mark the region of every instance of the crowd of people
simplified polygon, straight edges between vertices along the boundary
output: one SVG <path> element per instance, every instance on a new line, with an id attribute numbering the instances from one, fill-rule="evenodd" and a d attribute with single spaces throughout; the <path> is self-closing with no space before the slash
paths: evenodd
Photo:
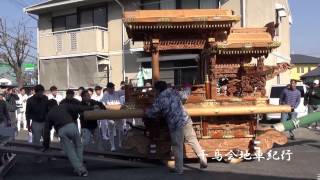
<path id="1" fill-rule="evenodd" d="M 14 128 L 17 133 L 22 130 L 28 131 L 31 137 L 29 141 L 36 145 L 41 145 L 41 140 L 43 140 L 43 145 L 48 149 L 51 140 L 53 139 L 54 131 L 56 133 L 68 157 L 72 157 L 70 160 L 74 166 L 79 175 L 85 176 L 87 172 L 84 167 L 79 168 L 79 163 L 75 163 L 83 160 L 75 160 L 77 156 L 69 156 L 72 151 L 70 147 L 69 140 L 65 140 L 66 137 L 71 138 L 70 133 L 74 135 L 74 143 L 76 152 L 82 151 L 80 146 L 86 146 L 98 141 L 101 135 L 103 140 L 109 141 L 111 145 L 111 151 L 116 151 L 115 140 L 114 136 L 118 134 L 119 140 L 119 147 L 121 148 L 122 137 L 127 127 L 124 120 L 117 121 L 111 120 L 86 121 L 81 113 L 83 110 L 104 109 L 109 106 L 124 104 L 124 82 L 121 82 L 121 90 L 115 91 L 114 83 L 108 83 L 106 89 L 96 85 L 95 89 L 90 88 L 86 89 L 81 87 L 77 90 L 77 94 L 71 89 L 67 90 L 65 99 L 58 91 L 58 87 L 54 86 L 50 87 L 50 91 L 46 93 L 45 88 L 41 85 L 37 85 L 31 89 L 28 96 L 25 88 L 8 88 L 4 91 L 0 93 L 0 126 Z M 70 131 L 74 130 L 73 126 L 65 129 L 64 125 L 69 124 L 73 121 L 78 133 Z M 44 158 L 36 157 L 35 161 L 41 163 Z M 80 144 L 76 136 L 81 139 Z M 60 133 L 65 132 L 64 135 Z M 55 131 L 52 128 L 54 127 Z"/>
<path id="2" fill-rule="evenodd" d="M 93 121 L 89 121 L 85 120 L 82 112 L 89 110 L 107 110 L 124 105 L 125 100 L 124 81 L 120 85 L 120 89 L 116 91 L 114 83 L 108 83 L 105 89 L 98 85 L 94 89 L 90 88 L 86 89 L 82 87 L 77 89 L 77 93 L 72 89 L 67 90 L 65 98 L 59 94 L 57 86 L 52 86 L 48 94 L 45 93 L 45 88 L 41 85 L 37 85 L 31 90 L 29 95 L 26 94 L 26 89 L 22 88 L 19 89 L 9 88 L 4 92 L 0 94 L 0 127 L 13 127 L 18 133 L 21 129 L 28 130 L 32 136 L 31 143 L 41 146 L 41 138 L 44 153 L 48 150 L 54 133 L 55 132 L 76 173 L 80 176 L 87 176 L 88 172 L 83 163 L 83 149 L 89 145 L 94 144 L 100 141 L 107 141 L 110 145 L 110 151 L 115 151 L 122 146 L 122 142 L 125 132 L 129 129 L 126 125 L 126 120 L 120 120 L 104 119 Z M 183 174 L 183 142 L 189 143 L 199 158 L 201 168 L 207 168 L 207 160 L 204 152 L 198 141 L 192 125 L 192 121 L 184 109 L 182 103 L 190 93 L 190 88 L 186 88 L 183 93 L 169 87 L 166 82 L 159 81 L 154 84 L 154 89 L 157 95 L 155 100 L 152 106 L 145 109 L 145 116 L 149 119 L 156 119 L 161 113 L 161 117 L 166 120 L 170 133 L 173 153 L 175 158 L 175 165 L 174 173 Z M 291 80 L 290 85 L 282 91 L 280 98 L 280 104 L 286 104 L 292 106 L 292 112 L 281 114 L 281 121 L 297 118 L 297 114 L 295 110 L 300 103 L 301 93 L 296 87 L 296 80 Z M 309 113 L 320 111 L 320 93 L 319 80 L 315 80 L 313 84 L 305 95 L 304 100 L 304 105 L 308 106 Z M 35 157 L 35 162 L 42 163 L 42 157 Z M 314 124 L 308 128 L 318 128 L 318 124 Z M 290 137 L 294 140 L 294 133 L 290 130 Z M 115 137 L 118 138 L 118 145 L 115 144 Z"/>
<path id="3" fill-rule="evenodd" d="M 108 83 L 105 89 L 99 86 L 86 89 L 81 87 L 77 90 L 77 94 L 71 89 L 67 90 L 65 98 L 60 95 L 56 86 L 50 87 L 49 93 L 45 93 L 45 88 L 41 85 L 36 85 L 28 97 L 24 88 L 19 90 L 10 88 L 7 89 L 4 94 L 0 94 L 0 125 L 15 128 L 18 133 L 21 129 L 28 130 L 32 137 L 29 141 L 41 147 L 41 139 L 44 153 L 48 150 L 55 131 L 58 138 L 76 173 L 80 176 L 87 176 L 88 172 L 83 163 L 83 149 L 92 144 L 94 145 L 99 142 L 106 141 L 110 143 L 110 151 L 115 151 L 122 146 L 122 141 L 125 133 L 128 129 L 125 119 L 121 120 L 103 119 L 95 121 L 89 121 L 85 120 L 82 112 L 88 110 L 106 110 L 121 107 L 125 101 L 125 92 L 124 87 L 125 83 L 121 82 L 120 89 L 116 91 L 114 83 Z M 153 105 L 145 110 L 146 116 L 150 119 L 154 118 L 160 113 L 167 122 L 169 127 L 176 164 L 176 168 L 173 172 L 183 174 L 183 145 L 184 139 L 191 145 L 200 159 L 200 168 L 207 168 L 207 159 L 196 137 L 196 135 L 192 127 L 192 120 L 185 111 L 182 104 L 182 100 L 186 98 L 186 94 L 190 94 L 190 88 L 184 93 L 179 92 L 167 86 L 166 82 L 160 81 L 155 83 L 154 88 L 158 95 Z M 35 157 L 35 161 L 40 164 L 43 160 L 43 157 Z M 151 90 L 151 84 L 146 84 L 146 91 Z M 118 142 L 117 147 L 115 141 Z M 119 138 L 116 141 L 115 137 Z"/>

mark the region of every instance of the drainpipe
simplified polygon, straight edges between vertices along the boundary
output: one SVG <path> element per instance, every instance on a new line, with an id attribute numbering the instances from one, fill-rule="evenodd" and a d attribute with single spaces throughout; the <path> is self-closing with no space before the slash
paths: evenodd
<path id="1" fill-rule="evenodd" d="M 243 27 L 246 27 L 246 9 L 247 1 L 245 0 L 241 0 L 241 12 L 242 21 L 241 24 L 242 22 L 241 26 Z"/>
<path id="2" fill-rule="evenodd" d="M 39 59 L 40 55 L 40 48 L 39 50 L 40 46 L 39 39 L 40 38 L 39 31 L 39 26 L 37 26 L 37 58 L 38 56 L 37 63 L 38 63 L 37 66 L 37 83 L 35 84 L 40 84 L 40 57 Z"/>
<path id="3" fill-rule="evenodd" d="M 122 11 L 121 22 L 122 20 L 121 26 L 121 30 L 122 36 L 121 40 L 122 46 L 122 53 L 121 51 L 122 59 L 122 69 L 123 77 L 123 81 L 125 81 L 125 62 L 124 47 L 124 29 L 123 25 L 124 26 L 122 17 L 123 17 L 124 10 L 124 6 L 123 5 L 119 0 L 115 0 L 115 1 L 120 7 Z"/>

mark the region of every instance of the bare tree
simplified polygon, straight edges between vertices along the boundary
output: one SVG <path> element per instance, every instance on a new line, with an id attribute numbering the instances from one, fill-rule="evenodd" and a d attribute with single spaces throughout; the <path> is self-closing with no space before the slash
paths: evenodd
<path id="1" fill-rule="evenodd" d="M 15 75 L 15 77 L 19 87 L 21 87 L 24 85 L 25 81 L 23 70 L 23 64 L 29 55 L 30 50 L 31 36 L 31 32 L 28 32 L 26 27 L 25 24 L 21 23 L 21 22 L 16 26 L 12 29 L 9 30 L 9 29 L 6 24 L 6 22 L 2 21 L 0 17 L 0 58 L 11 67 Z"/>

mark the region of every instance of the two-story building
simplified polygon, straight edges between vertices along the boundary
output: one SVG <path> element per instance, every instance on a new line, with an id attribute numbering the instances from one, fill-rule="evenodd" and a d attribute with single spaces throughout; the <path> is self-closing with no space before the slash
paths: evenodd
<path id="1" fill-rule="evenodd" d="M 294 67 L 290 70 L 291 74 L 291 79 L 295 79 L 300 80 L 302 76 L 317 68 L 319 66 L 320 62 L 320 58 L 310 56 L 299 54 L 292 54 L 291 57 L 291 63 L 293 66 Z"/>
<path id="2" fill-rule="evenodd" d="M 151 56 L 143 52 L 143 42 L 132 42 L 128 37 L 122 21 L 123 11 L 162 9 L 211 9 L 220 8 L 233 10 L 235 15 L 240 15 L 241 19 L 234 27 L 267 27 L 274 39 L 282 43 L 278 49 L 271 53 L 266 61 L 266 65 L 273 65 L 284 62 L 290 63 L 290 33 L 291 15 L 288 0 L 270 0 L 266 1 L 246 0 L 89 0 L 50 0 L 50 1 L 34 5 L 25 9 L 27 13 L 39 15 L 38 28 L 39 77 L 39 81 L 47 88 L 52 85 L 57 85 L 60 89 L 75 88 L 82 86 L 89 87 L 98 84 L 104 86 L 108 81 L 112 81 L 118 86 L 121 81 L 127 79 L 135 81 L 140 78 L 150 79 L 148 70 L 151 66 Z M 199 54 L 172 54 L 160 56 L 160 78 L 176 85 L 187 83 L 193 83 L 197 76 L 196 65 Z M 290 72 L 286 72 L 269 81 L 268 84 L 287 83 L 290 78 Z"/>

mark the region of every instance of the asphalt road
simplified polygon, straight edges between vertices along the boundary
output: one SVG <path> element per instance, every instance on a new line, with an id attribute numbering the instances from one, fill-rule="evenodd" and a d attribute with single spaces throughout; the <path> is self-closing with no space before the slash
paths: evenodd
<path id="1" fill-rule="evenodd" d="M 317 174 L 320 174 L 320 131 L 304 129 L 303 128 L 296 131 L 296 135 L 297 139 L 293 141 L 289 140 L 288 144 L 283 146 L 274 148 L 275 151 L 289 150 L 293 153 L 291 156 L 291 161 L 263 160 L 261 162 L 255 161 L 242 162 L 238 164 L 230 164 L 214 161 L 209 163 L 209 168 L 203 171 L 198 169 L 199 164 L 190 162 L 186 163 L 184 175 L 169 174 L 165 167 L 161 166 L 154 168 L 131 168 L 118 166 L 114 164 L 110 164 L 93 162 L 88 162 L 89 176 L 85 178 L 74 176 L 72 169 L 68 161 L 62 159 L 39 164 L 35 164 L 32 157 L 19 155 L 17 158 L 17 163 L 5 178 L 7 180 L 61 180 L 66 179 L 71 180 L 75 179 L 110 180 L 165 180 L 170 179 L 174 180 L 179 179 L 202 180 L 208 179 L 231 180 L 280 180 L 302 180 L 317 179 Z"/>

